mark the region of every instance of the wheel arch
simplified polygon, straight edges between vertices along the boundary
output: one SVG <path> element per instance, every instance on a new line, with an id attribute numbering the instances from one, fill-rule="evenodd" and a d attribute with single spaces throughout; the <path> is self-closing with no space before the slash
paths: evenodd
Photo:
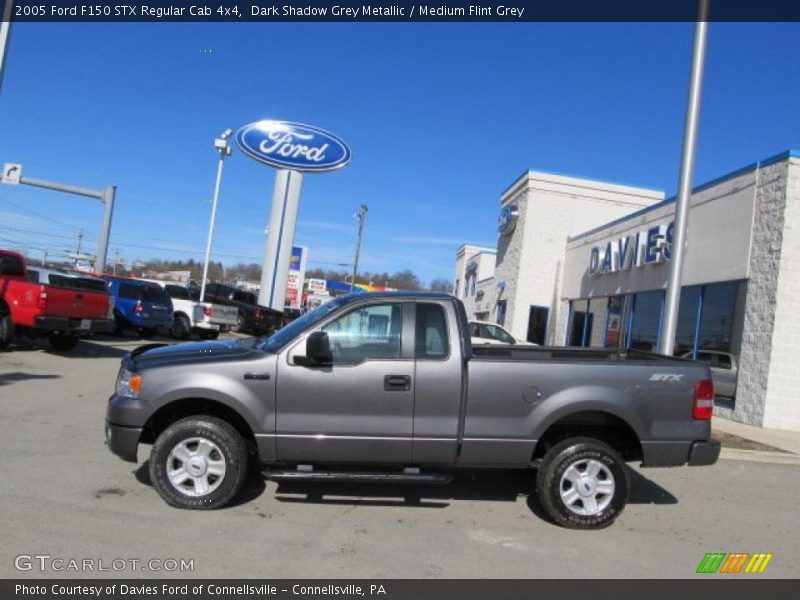
<path id="1" fill-rule="evenodd" d="M 153 443 L 160 433 L 177 421 L 186 417 L 207 415 L 219 418 L 227 422 L 237 430 L 244 440 L 250 453 L 255 453 L 257 449 L 255 436 L 252 428 L 244 416 L 228 405 L 218 401 L 206 398 L 184 398 L 174 400 L 162 406 L 151 415 L 144 425 L 139 443 Z"/>
<path id="2" fill-rule="evenodd" d="M 587 437 L 596 439 L 609 445 L 620 454 L 625 461 L 643 461 L 643 451 L 639 435 L 636 430 L 626 419 L 605 407 L 596 407 L 577 410 L 556 416 L 545 425 L 537 438 L 537 442 L 532 455 L 533 460 L 541 459 L 547 452 L 551 448 L 563 440 L 573 437 Z"/>

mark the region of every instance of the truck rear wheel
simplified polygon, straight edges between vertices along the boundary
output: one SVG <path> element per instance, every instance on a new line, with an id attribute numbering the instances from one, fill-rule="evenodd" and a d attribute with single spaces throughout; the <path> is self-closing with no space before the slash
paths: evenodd
<path id="1" fill-rule="evenodd" d="M 173 337 L 178 340 L 185 340 L 189 338 L 191 333 L 191 324 L 188 318 L 183 315 L 178 315 L 174 317 L 171 332 Z"/>
<path id="2" fill-rule="evenodd" d="M 0 350 L 5 349 L 11 342 L 14 336 L 14 325 L 10 314 L 6 313 L 0 312 Z"/>
<path id="3" fill-rule="evenodd" d="M 67 352 L 73 349 L 79 343 L 79 337 L 72 335 L 49 335 L 48 339 L 50 346 L 55 350 L 59 352 Z"/>
<path id="4" fill-rule="evenodd" d="M 609 526 L 619 515 L 627 504 L 629 484 L 625 463 L 616 451 L 606 444 L 594 438 L 576 437 L 565 440 L 551 448 L 543 459 L 537 474 L 537 493 L 540 501 L 547 514 L 560 526 L 575 529 L 599 529 Z"/>
<path id="5" fill-rule="evenodd" d="M 235 428 L 223 420 L 209 416 L 195 416 L 178 420 L 159 435 L 152 448 L 149 467 L 150 477 L 154 487 L 164 501 L 175 507 L 189 509 L 214 509 L 224 507 L 242 488 L 247 474 L 248 456 L 244 440 Z"/>

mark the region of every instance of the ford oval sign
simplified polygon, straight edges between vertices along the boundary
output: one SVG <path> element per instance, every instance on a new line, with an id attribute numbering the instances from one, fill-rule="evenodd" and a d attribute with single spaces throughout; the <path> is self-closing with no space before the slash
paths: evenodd
<path id="1" fill-rule="evenodd" d="M 506 235 L 512 232 L 515 226 L 519 213 L 518 207 L 515 205 L 506 205 L 501 210 L 498 220 L 498 232 L 502 235 Z"/>
<path id="2" fill-rule="evenodd" d="M 292 122 L 269 120 L 264 120 L 243 126 L 236 134 L 237 145 L 247 155 L 253 159 L 273 167 L 304 172 L 324 172 L 338 169 L 347 165 L 351 158 L 351 151 L 344 141 L 334 134 L 313 126 Z"/>

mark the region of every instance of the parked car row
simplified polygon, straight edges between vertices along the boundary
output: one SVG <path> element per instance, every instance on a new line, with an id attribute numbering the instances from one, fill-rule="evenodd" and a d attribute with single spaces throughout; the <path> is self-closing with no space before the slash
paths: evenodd
<path id="1" fill-rule="evenodd" d="M 186 340 L 194 333 L 202 339 L 216 339 L 219 334 L 233 329 L 258 335 L 269 334 L 283 325 L 286 318 L 282 312 L 258 305 L 255 295 L 226 285 L 212 284 L 207 287 L 204 301 L 199 300 L 199 290 L 162 281 L 119 277 L 107 275 L 99 277 L 75 271 L 28 266 L 24 257 L 16 252 L 0 250 L 0 349 L 4 348 L 16 337 L 45 337 L 56 351 L 70 351 L 84 337 L 94 333 L 113 333 L 118 335 L 131 329 L 147 339 L 162 331 L 179 340 Z"/>

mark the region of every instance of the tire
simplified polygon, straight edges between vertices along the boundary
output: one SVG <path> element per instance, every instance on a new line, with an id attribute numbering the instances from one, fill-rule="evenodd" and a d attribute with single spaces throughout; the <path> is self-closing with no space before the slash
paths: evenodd
<path id="1" fill-rule="evenodd" d="M 235 327 L 236 331 L 240 333 L 248 333 L 249 331 L 247 326 L 245 317 L 240 313 L 237 318 L 237 323 Z"/>
<path id="2" fill-rule="evenodd" d="M 185 315 L 179 315 L 174 317 L 171 329 L 171 333 L 174 338 L 178 340 L 185 340 L 189 338 L 191 334 L 191 323 Z"/>
<path id="3" fill-rule="evenodd" d="M 55 350 L 59 352 L 69 352 L 79 343 L 79 337 L 72 335 L 49 335 L 48 339 L 50 346 Z"/>
<path id="4" fill-rule="evenodd" d="M 122 336 L 125 327 L 125 323 L 123 318 L 119 314 L 115 313 L 114 315 L 112 333 L 115 336 Z"/>
<path id="5" fill-rule="evenodd" d="M 0 350 L 5 349 L 11 342 L 14 336 L 15 328 L 10 314 L 0 312 Z"/>
<path id="6" fill-rule="evenodd" d="M 154 444 L 150 455 L 149 472 L 154 487 L 163 500 L 172 506 L 185 509 L 206 510 L 221 508 L 230 502 L 241 489 L 246 479 L 248 462 L 248 453 L 242 436 L 227 422 L 215 417 L 199 415 L 182 419 L 171 425 L 159 435 Z M 219 474 L 205 471 L 210 466 L 218 470 Z M 193 468 L 199 475 L 189 475 Z M 183 466 L 183 475 L 178 469 Z"/>
<path id="7" fill-rule="evenodd" d="M 629 490 L 629 482 L 625 464 L 619 454 L 608 445 L 594 438 L 574 437 L 563 441 L 553 447 L 545 456 L 538 470 L 536 485 L 539 500 L 546 513 L 560 526 L 573 529 L 600 529 L 608 526 L 620 515 L 627 503 Z"/>
<path id="8" fill-rule="evenodd" d="M 216 340 L 219 336 L 219 331 L 215 330 L 206 330 L 200 329 L 198 331 L 199 337 L 203 340 Z"/>

